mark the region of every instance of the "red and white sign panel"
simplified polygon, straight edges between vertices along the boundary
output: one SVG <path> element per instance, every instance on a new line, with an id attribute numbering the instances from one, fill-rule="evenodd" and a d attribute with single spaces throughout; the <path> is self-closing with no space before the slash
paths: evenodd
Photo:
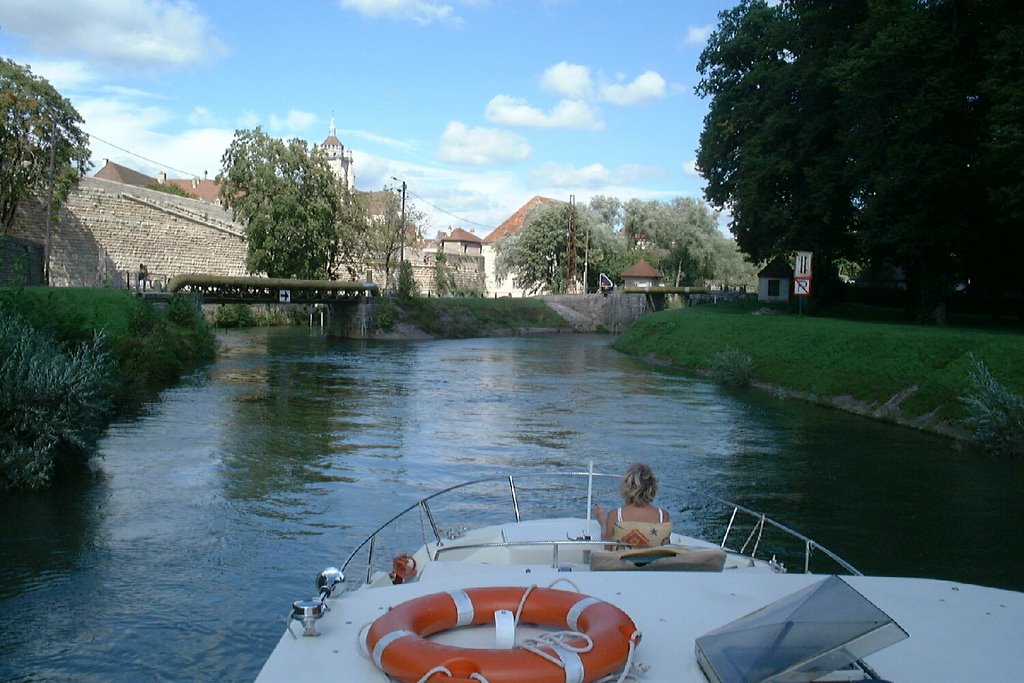
<path id="1" fill-rule="evenodd" d="M 797 296 L 809 296 L 811 292 L 811 278 L 794 278 L 794 294 Z"/>

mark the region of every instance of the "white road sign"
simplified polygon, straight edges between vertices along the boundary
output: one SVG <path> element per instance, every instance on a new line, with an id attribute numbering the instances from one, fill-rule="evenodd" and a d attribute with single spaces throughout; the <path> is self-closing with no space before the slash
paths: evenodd
<path id="1" fill-rule="evenodd" d="M 812 260 L 813 252 L 805 251 L 798 251 L 796 254 L 794 269 L 794 278 L 812 278 Z"/>

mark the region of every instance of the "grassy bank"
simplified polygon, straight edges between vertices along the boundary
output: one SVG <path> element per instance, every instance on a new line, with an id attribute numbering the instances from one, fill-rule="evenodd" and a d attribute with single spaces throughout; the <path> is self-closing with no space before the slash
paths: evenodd
<path id="1" fill-rule="evenodd" d="M 416 297 L 383 307 L 380 319 L 381 329 L 386 332 L 389 328 L 401 323 L 412 325 L 426 334 L 436 338 L 466 338 L 527 331 L 537 329 L 570 330 L 571 326 L 540 299 L 514 298 L 485 299 L 481 298 L 434 298 Z"/>
<path id="2" fill-rule="evenodd" d="M 189 300 L 175 297 L 164 312 L 130 292 L 104 288 L 63 288 L 27 287 L 0 289 L 0 308 L 18 315 L 31 326 L 62 344 L 76 344 L 91 340 L 95 332 L 103 332 L 106 349 L 116 366 L 114 403 L 118 406 L 132 405 L 175 381 L 185 369 L 198 363 L 212 359 L 215 353 L 214 337 Z"/>
<path id="3" fill-rule="evenodd" d="M 753 382 L 774 386 L 812 400 L 938 431 L 959 431 L 967 412 L 960 398 L 972 392 L 970 354 L 988 368 L 995 379 L 1017 394 L 1024 393 L 1024 334 L 968 328 L 922 326 L 802 316 L 782 312 L 759 314 L 765 307 L 747 302 L 660 312 L 643 318 L 624 332 L 616 342 L 616 348 L 627 353 L 654 358 L 697 371 L 710 371 L 722 351 L 732 348 L 752 359 L 751 376 Z"/>
<path id="4" fill-rule="evenodd" d="M 178 379 L 184 370 L 215 355 L 215 340 L 197 308 L 188 299 L 176 297 L 162 310 L 124 291 L 97 288 L 77 289 L 36 287 L 0 289 L 0 488 L 17 487 L 34 488 L 47 485 L 64 466 L 85 462 L 111 415 L 130 413 L 141 402 Z"/>

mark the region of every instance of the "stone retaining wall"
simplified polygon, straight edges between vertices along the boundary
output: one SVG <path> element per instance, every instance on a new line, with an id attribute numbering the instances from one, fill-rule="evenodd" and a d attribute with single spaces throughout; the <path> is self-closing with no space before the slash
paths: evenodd
<path id="1" fill-rule="evenodd" d="M 140 264 L 145 264 L 148 275 L 146 286 L 161 289 L 173 275 L 193 273 L 233 276 L 245 275 L 246 244 L 244 226 L 234 221 L 230 212 L 213 204 L 91 177 L 81 179 L 72 190 L 58 217 L 51 223 L 51 284 L 55 286 L 138 286 Z M 42 203 L 37 199 L 21 202 L 10 235 L 42 248 L 45 241 L 45 215 Z M 447 254 L 447 264 L 458 291 L 482 292 L 484 280 L 484 261 L 481 256 Z M 405 255 L 413 267 L 413 274 L 422 295 L 438 295 L 434 284 L 436 252 L 407 249 Z M 369 272 L 371 280 L 386 288 L 384 268 L 362 265 L 355 268 L 359 281 Z M 397 263 L 391 274 L 393 288 L 397 280 Z M 347 269 L 341 268 L 338 279 L 348 279 Z"/>
<path id="2" fill-rule="evenodd" d="M 151 283 L 164 283 L 174 275 L 184 273 L 206 273 L 222 275 L 245 275 L 246 244 L 242 226 L 232 221 L 229 212 L 208 203 L 94 178 L 83 178 L 72 190 L 58 218 L 51 223 L 51 284 L 55 286 L 123 286 L 137 279 L 140 265 L 145 263 Z M 22 202 L 19 206 L 11 234 L 41 244 L 45 243 L 45 215 L 42 203 L 37 200 Z"/>

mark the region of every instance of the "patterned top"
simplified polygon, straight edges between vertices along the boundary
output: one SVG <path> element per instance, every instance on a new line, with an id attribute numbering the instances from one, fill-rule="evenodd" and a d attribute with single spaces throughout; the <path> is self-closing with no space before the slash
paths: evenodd
<path id="1" fill-rule="evenodd" d="M 622 520 L 622 510 L 620 506 L 617 510 L 617 519 L 613 524 L 611 531 L 611 540 L 617 541 L 635 546 L 656 546 L 668 543 L 673 526 L 671 522 L 664 522 L 664 511 L 659 507 L 659 522 L 626 521 Z"/>

